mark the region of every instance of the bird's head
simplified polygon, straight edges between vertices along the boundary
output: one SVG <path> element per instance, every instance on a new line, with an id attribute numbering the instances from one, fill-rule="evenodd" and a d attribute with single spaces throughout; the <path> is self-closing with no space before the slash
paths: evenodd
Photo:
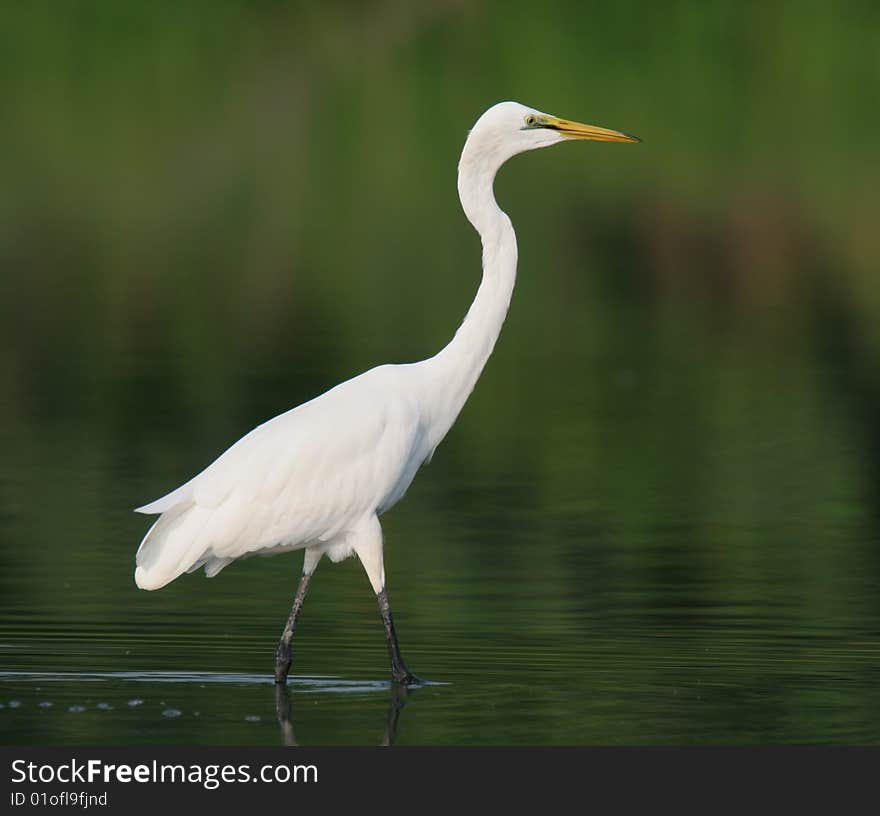
<path id="1" fill-rule="evenodd" d="M 467 144 L 468 152 L 499 165 L 513 156 L 526 151 L 545 147 L 569 140 L 589 140 L 619 142 L 640 142 L 638 138 L 621 132 L 560 118 L 515 102 L 508 101 L 496 104 L 483 113 L 469 133 Z"/>

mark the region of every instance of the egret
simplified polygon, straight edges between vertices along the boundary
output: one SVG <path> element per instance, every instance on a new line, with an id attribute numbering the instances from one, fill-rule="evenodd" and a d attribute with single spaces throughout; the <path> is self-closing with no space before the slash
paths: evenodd
<path id="1" fill-rule="evenodd" d="M 158 590 L 182 574 L 202 567 L 209 578 L 240 557 L 305 550 L 301 578 L 275 654 L 275 682 L 285 684 L 291 665 L 291 641 L 314 570 L 325 553 L 334 563 L 356 554 L 377 597 L 389 654 L 393 682 L 408 685 L 420 682 L 401 657 L 386 587 L 380 516 L 401 500 L 421 465 L 428 462 L 458 416 L 492 352 L 508 310 L 516 276 L 517 244 L 511 221 L 496 203 L 493 186 L 497 171 L 513 155 L 571 140 L 639 142 L 625 133 L 566 120 L 514 102 L 500 102 L 481 115 L 466 138 L 458 168 L 458 190 L 463 211 L 482 241 L 482 281 L 462 324 L 448 344 L 434 356 L 417 363 L 377 366 L 256 427 L 235 443 L 198 475 L 163 497 L 136 509 L 139 513 L 160 515 L 143 538 L 136 555 L 135 583 L 142 589 Z"/>

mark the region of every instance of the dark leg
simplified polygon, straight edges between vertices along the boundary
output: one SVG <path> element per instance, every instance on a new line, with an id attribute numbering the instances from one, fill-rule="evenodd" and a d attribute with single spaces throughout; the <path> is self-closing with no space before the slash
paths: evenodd
<path id="1" fill-rule="evenodd" d="M 383 588 L 377 595 L 378 603 L 384 626 L 386 641 L 391 662 L 392 677 L 394 682 L 409 685 L 418 684 L 423 682 L 410 672 L 401 656 L 395 630 L 389 602 L 386 590 Z"/>
<path id="2" fill-rule="evenodd" d="M 275 661 L 275 682 L 279 684 L 285 683 L 289 672 L 292 660 L 290 646 L 299 615 L 308 590 L 311 574 L 303 574 L 299 584 L 292 608 L 276 650 Z"/>

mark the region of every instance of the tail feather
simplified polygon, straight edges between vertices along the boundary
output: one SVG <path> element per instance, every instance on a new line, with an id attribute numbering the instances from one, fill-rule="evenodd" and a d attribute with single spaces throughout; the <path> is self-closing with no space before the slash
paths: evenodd
<path id="1" fill-rule="evenodd" d="M 145 514 L 161 514 L 173 509 L 177 506 L 188 503 L 191 499 L 192 495 L 192 480 L 154 501 L 134 509 L 134 512 Z"/>
<path id="2" fill-rule="evenodd" d="M 152 590 L 161 588 L 188 570 L 205 555 L 198 534 L 206 519 L 195 505 L 190 502 L 172 508 L 161 515 L 148 531 L 141 543 L 136 558 L 135 582 L 141 589 Z"/>
<path id="3" fill-rule="evenodd" d="M 222 569 L 234 560 L 233 558 L 224 558 L 215 556 L 212 552 L 202 556 L 185 571 L 188 573 L 194 572 L 203 567 L 207 578 L 211 578 L 218 574 Z"/>

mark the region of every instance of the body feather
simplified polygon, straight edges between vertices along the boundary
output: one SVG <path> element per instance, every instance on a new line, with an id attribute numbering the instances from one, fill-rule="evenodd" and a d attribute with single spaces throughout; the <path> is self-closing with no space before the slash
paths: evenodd
<path id="1" fill-rule="evenodd" d="M 418 382 L 417 366 L 388 366 L 373 369 L 253 429 L 190 481 L 160 499 L 138 508 L 138 512 L 161 514 L 142 541 L 137 554 L 136 584 L 145 589 L 158 589 L 185 572 L 203 567 L 210 577 L 239 557 L 313 547 L 341 557 L 352 553 L 345 540 L 366 517 L 388 509 L 401 498 L 426 455 L 419 400 L 413 398 L 411 384 Z"/>

